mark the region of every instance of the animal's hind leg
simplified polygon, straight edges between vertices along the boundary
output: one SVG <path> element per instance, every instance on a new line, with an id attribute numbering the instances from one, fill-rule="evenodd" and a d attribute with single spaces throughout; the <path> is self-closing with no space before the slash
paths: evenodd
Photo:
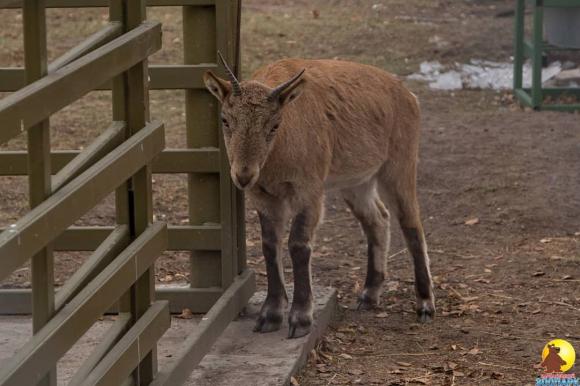
<path id="1" fill-rule="evenodd" d="M 379 191 L 382 197 L 389 202 L 391 208 L 395 210 L 410 253 L 413 259 L 415 276 L 416 308 L 418 320 L 424 322 L 431 320 L 435 314 L 433 287 L 430 271 L 430 264 L 424 232 L 420 218 L 420 214 L 416 191 L 416 175 L 414 164 L 407 171 L 395 170 L 387 163 L 380 171 L 379 186 Z"/>
<path id="2" fill-rule="evenodd" d="M 388 251 L 390 238 L 390 230 L 389 213 L 382 202 L 377 193 L 376 186 L 376 182 L 374 179 L 356 187 L 343 190 L 343 197 L 353 213 L 359 221 L 364 232 L 367 238 L 368 252 L 367 274 L 364 289 L 359 298 L 359 308 L 367 309 L 372 308 L 378 305 L 382 288 L 382 284 L 385 278 L 386 264 L 386 255 Z"/>

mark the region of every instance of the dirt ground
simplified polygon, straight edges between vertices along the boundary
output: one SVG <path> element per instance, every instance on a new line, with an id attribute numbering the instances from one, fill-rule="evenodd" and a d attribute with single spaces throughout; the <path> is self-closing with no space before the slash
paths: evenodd
<path id="1" fill-rule="evenodd" d="M 356 222 L 338 196 L 328 196 L 326 219 L 319 232 L 313 260 L 314 282 L 338 288 L 341 312 L 295 382 L 301 385 L 338 385 L 361 384 L 392 385 L 534 385 L 543 346 L 554 337 L 565 338 L 580 351 L 580 121 L 578 114 L 524 111 L 515 104 L 510 94 L 487 91 L 434 92 L 419 83 L 407 83 L 420 98 L 423 116 L 419 192 L 436 290 L 438 316 L 431 324 L 417 325 L 414 318 L 412 264 L 395 225 L 382 306 L 375 311 L 355 311 L 356 298 L 365 280 L 366 242 Z M 438 60 L 444 63 L 465 62 L 472 58 L 507 61 L 512 53 L 512 0 L 375 0 L 371 2 L 348 0 L 280 0 L 270 1 L 248 0 L 244 2 L 242 43 L 244 74 L 249 75 L 257 66 L 282 57 L 338 58 L 369 63 L 403 76 L 416 71 L 423 60 Z M 78 148 L 85 145 L 110 121 L 108 94 L 94 92 L 52 118 L 54 148 Z M 51 10 L 49 28 L 52 59 L 102 24 L 106 18 L 100 10 Z M 185 175 L 155 176 L 156 218 L 175 224 L 187 222 Z M 168 147 L 184 147 L 182 92 L 152 92 L 152 115 L 166 122 Z M 0 177 L 0 226 L 6 226 L 26 212 L 27 189 L 25 179 Z M 164 52 L 155 55 L 153 62 L 179 63 L 181 46 L 178 9 L 161 8 L 150 11 L 150 18 L 164 21 Z M 0 10 L 0 66 L 21 64 L 19 13 Z M 156 268 L 159 282 L 188 281 L 186 252 L 165 255 Z M 266 283 L 256 215 L 248 211 L 249 264 L 257 271 L 260 287 Z M 58 254 L 57 283 L 62 283 L 82 262 L 84 254 Z M 110 198 L 78 222 L 85 224 L 111 224 L 114 215 Z M 28 270 L 24 267 L 0 286 L 28 286 Z M 24 145 L 21 137 L 3 148 L 18 149 Z M 291 280 L 291 269 L 286 255 L 287 281 Z"/>

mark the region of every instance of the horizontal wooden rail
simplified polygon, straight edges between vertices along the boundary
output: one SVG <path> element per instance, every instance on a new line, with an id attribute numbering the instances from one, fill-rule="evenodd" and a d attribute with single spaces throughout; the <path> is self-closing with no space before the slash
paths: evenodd
<path id="1" fill-rule="evenodd" d="M 168 250 L 174 251 L 197 250 L 219 250 L 221 246 L 221 225 L 206 225 L 196 226 L 186 225 L 182 226 L 174 225 L 169 225 L 169 246 Z M 91 226 L 81 227 L 75 226 L 68 229 L 55 240 L 54 247 L 56 251 L 94 251 L 115 228 L 111 226 Z"/>
<path id="2" fill-rule="evenodd" d="M 181 314 L 184 308 L 188 308 L 194 313 L 207 313 L 223 293 L 223 289 L 219 287 L 197 288 L 191 288 L 186 285 L 158 285 L 156 288 L 156 298 L 160 300 L 168 300 L 170 303 L 170 309 L 171 313 Z M 0 289 L 0 315 L 30 315 L 32 311 L 31 304 L 31 290 L 28 288 L 21 288 L 17 289 Z M 115 314 L 119 311 L 116 305 L 107 310 L 106 313 Z"/>
<path id="3" fill-rule="evenodd" d="M 152 167 L 154 173 L 172 174 L 181 173 L 218 173 L 220 170 L 220 151 L 216 148 L 201 148 L 197 149 L 166 149 L 157 157 L 153 160 Z M 27 175 L 28 171 L 27 164 L 27 155 L 26 151 L 2 151 L 0 154 L 0 176 L 18 176 Z M 51 164 L 53 174 L 56 174 L 82 152 L 77 150 L 56 150 L 51 153 Z"/>
<path id="4" fill-rule="evenodd" d="M 161 48 L 161 23 L 144 22 L 143 24 L 112 41 L 12 94 L 0 100 L 0 144 L 4 143 L 64 107 L 68 105 L 103 83 L 138 63 Z"/>
<path id="5" fill-rule="evenodd" d="M 0 372 L 0 384 L 7 385 L 35 385 L 45 374 L 91 326 L 97 318 L 101 315 L 127 291 L 155 261 L 158 256 L 165 250 L 167 243 L 166 224 L 156 223 L 151 226 L 132 243 L 39 331 L 12 357 L 4 362 Z"/>
<path id="6" fill-rule="evenodd" d="M 220 250 L 221 246 L 221 225 L 205 225 L 199 226 L 183 225 L 185 226 L 169 225 L 169 242 L 168 251 L 175 251 L 198 250 Z M 95 251 L 111 233 L 115 228 L 111 226 L 90 226 L 82 227 L 74 226 L 64 231 L 61 235 L 57 237 L 54 243 L 54 249 L 57 251 Z"/>
<path id="7" fill-rule="evenodd" d="M 4 279 L 29 258 L 53 240 L 74 222 L 102 200 L 111 192 L 153 159 L 164 148 L 164 134 L 163 125 L 158 122 L 152 122 L 49 198 L 26 214 L 18 221 L 0 234 L 0 280 Z"/>
<path id="8" fill-rule="evenodd" d="M 64 66 L 86 54 L 120 36 L 123 31 L 123 27 L 121 23 L 115 22 L 110 22 L 104 27 L 91 35 L 74 47 L 49 64 L 48 69 L 49 73 L 54 71 Z"/>
<path id="9" fill-rule="evenodd" d="M 157 342 L 169 327 L 171 319 L 169 313 L 169 306 L 167 301 L 158 301 L 153 303 L 143 315 L 121 339 L 102 360 L 88 376 L 79 383 L 70 383 L 71 386 L 79 385 L 88 386 L 99 385 L 106 386 L 119 384 L 131 374 L 145 356 L 156 346 Z"/>
<path id="10" fill-rule="evenodd" d="M 150 90 L 167 89 L 200 89 L 204 88 L 203 79 L 203 74 L 209 70 L 216 70 L 217 66 L 214 64 L 201 64 L 197 65 L 150 65 Z M 105 85 L 106 89 L 108 89 L 109 85 Z"/>
<path id="11" fill-rule="evenodd" d="M 46 0 L 46 7 L 51 8 L 70 8 L 93 7 L 104 7 L 108 6 L 111 0 Z M 179 6 L 183 5 L 206 6 L 214 5 L 218 1 L 226 1 L 224 0 L 147 0 L 146 2 L 147 6 Z M 0 9 L 4 8 L 8 9 L 21 8 L 23 0 L 0 0 Z"/>
<path id="12" fill-rule="evenodd" d="M 200 148 L 196 149 L 165 149 L 153 162 L 152 168 L 154 173 L 220 173 L 220 151 L 216 148 Z"/>
<path id="13" fill-rule="evenodd" d="M 150 82 L 149 87 L 152 90 L 177 89 L 200 89 L 204 88 L 202 77 L 207 70 L 216 70 L 217 66 L 213 64 L 187 65 L 158 65 L 149 65 Z M 12 68 L 0 68 L 0 91 L 5 92 L 16 91 L 25 86 L 25 74 L 23 69 L 18 67 Z M 104 82 L 95 86 L 94 90 L 111 90 L 111 82 Z"/>
<path id="14" fill-rule="evenodd" d="M 23 68 L 15 67 L 10 67 L 8 68 L 0 68 L 0 92 L 10 92 L 19 90 L 27 84 L 26 80 L 26 76 L 25 72 Z"/>
<path id="15" fill-rule="evenodd" d="M 183 384 L 190 375 L 192 370 L 204 357 L 231 321 L 236 318 L 254 292 L 255 288 L 255 281 L 252 271 L 247 270 L 240 274 L 200 322 L 193 333 L 189 335 L 179 348 L 179 352 L 159 373 L 150 386 L 170 386 Z"/>
<path id="16" fill-rule="evenodd" d="M 58 311 L 72 299 L 79 292 L 113 260 L 117 256 L 126 248 L 130 241 L 130 230 L 128 225 L 120 225 L 110 233 L 110 234 L 88 259 L 84 262 L 58 291 L 55 297 L 55 309 Z"/>
<path id="17" fill-rule="evenodd" d="M 61 169 L 58 172 L 52 179 L 52 192 L 54 193 L 106 155 L 123 142 L 125 134 L 125 130 L 126 126 L 124 122 L 113 122 L 110 127 L 106 130 L 74 158 Z"/>

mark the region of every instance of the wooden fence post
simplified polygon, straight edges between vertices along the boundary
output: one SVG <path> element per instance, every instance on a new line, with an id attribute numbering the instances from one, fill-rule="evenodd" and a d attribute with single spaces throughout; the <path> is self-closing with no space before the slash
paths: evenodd
<path id="1" fill-rule="evenodd" d="M 149 114 L 148 86 L 149 80 L 147 60 L 143 60 L 113 81 L 113 120 L 125 120 L 127 125 L 126 136 L 131 136 L 143 128 L 150 119 Z M 122 186 L 116 192 L 117 216 L 117 222 L 129 224 L 132 238 L 138 237 L 152 223 L 152 205 L 151 166 L 147 165 L 137 172 L 132 179 Z M 140 277 L 130 291 L 121 300 L 120 308 L 122 312 L 131 312 L 133 324 L 147 311 L 154 299 L 155 289 L 154 269 L 152 267 Z M 124 0 L 116 2 L 111 2 L 110 10 L 111 20 L 122 22 L 126 32 L 139 26 L 146 18 L 146 8 L 144 0 Z M 135 384 L 149 384 L 154 378 L 157 371 L 157 362 L 156 347 L 144 358 L 134 373 Z"/>
<path id="2" fill-rule="evenodd" d="M 44 201 L 51 193 L 50 137 L 49 120 L 46 119 L 27 130 L 28 154 L 29 198 L 31 208 L 35 207 Z M 33 0 L 24 2 L 23 9 L 24 35 L 24 42 L 26 81 L 29 84 L 41 78 L 47 74 L 46 21 L 45 0 Z M 31 258 L 32 288 L 33 328 L 33 333 L 38 332 L 50 319 L 54 313 L 54 263 L 52 245 L 47 246 Z M 38 385 L 56 385 L 56 368 L 53 368 Z"/>
<path id="3" fill-rule="evenodd" d="M 216 8 L 212 6 L 183 6 L 183 26 L 184 58 L 185 64 L 216 63 Z M 216 116 L 217 117 L 218 105 L 214 98 L 204 89 L 186 89 L 185 93 L 186 129 L 187 147 L 191 148 L 212 147 L 219 148 L 219 135 Z M 219 174 L 202 173 L 188 174 L 189 218 L 191 225 L 201 225 L 209 223 L 220 224 L 220 178 Z M 190 279 L 191 287 L 198 288 L 221 286 L 221 264 L 219 251 L 207 251 L 197 250 L 191 252 L 191 274 Z"/>

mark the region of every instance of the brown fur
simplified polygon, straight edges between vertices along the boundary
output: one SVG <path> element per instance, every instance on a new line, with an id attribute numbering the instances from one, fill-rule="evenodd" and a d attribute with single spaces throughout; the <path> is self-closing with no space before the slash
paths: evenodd
<path id="1" fill-rule="evenodd" d="M 295 271 L 305 264 L 309 266 L 310 248 L 316 227 L 321 219 L 324 190 L 340 190 L 369 238 L 369 269 L 366 288 L 361 298 L 362 305 L 371 306 L 377 304 L 384 275 L 383 267 L 388 246 L 389 209 L 397 214 L 414 259 L 417 279 L 418 315 L 423 320 L 428 319 L 435 313 L 426 247 L 416 197 L 416 171 L 419 137 L 419 108 L 417 99 L 397 78 L 375 67 L 343 61 L 287 59 L 265 66 L 254 73 L 251 80 L 241 83 L 242 96 L 233 95 L 230 83 L 209 73 L 204 77 L 207 87 L 221 102 L 226 146 L 231 165 L 232 178 L 238 187 L 244 188 L 259 213 L 272 224 L 284 224 L 289 217 L 295 218 L 289 241 Z M 311 309 L 310 278 L 297 277 L 294 290 L 306 292 L 305 299 L 295 299 L 290 317 L 290 328 L 303 327 L 308 331 Z M 278 317 L 284 302 L 269 293 L 261 318 L 267 330 L 276 329 L 277 325 L 268 326 L 268 315 L 274 313 Z M 271 90 L 298 73 L 306 68 L 304 75 L 287 87 L 278 99 L 268 101 Z M 280 234 L 284 225 L 273 226 L 267 232 L 277 229 L 276 245 L 266 253 L 279 265 Z M 274 263 L 267 275 L 283 276 Z M 277 124 L 278 128 L 272 135 L 272 130 Z"/>

